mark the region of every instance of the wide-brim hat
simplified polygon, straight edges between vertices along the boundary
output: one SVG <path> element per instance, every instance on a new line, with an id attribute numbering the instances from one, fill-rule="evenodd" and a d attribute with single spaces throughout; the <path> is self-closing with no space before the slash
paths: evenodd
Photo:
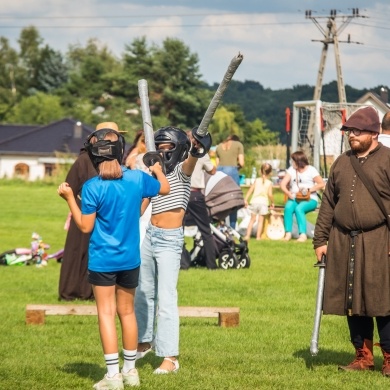
<path id="1" fill-rule="evenodd" d="M 106 129 L 110 129 L 115 131 L 119 133 L 127 133 L 127 131 L 123 130 L 119 130 L 117 123 L 113 122 L 101 122 L 103 123 L 99 123 L 96 127 L 96 130 Z"/>
<path id="2" fill-rule="evenodd" d="M 377 111 L 374 107 L 368 106 L 369 107 L 362 108 L 354 112 L 344 124 L 341 128 L 341 130 L 348 130 L 348 128 L 354 128 L 359 130 L 363 130 L 378 133 L 380 133 L 380 125 L 379 116 Z"/>

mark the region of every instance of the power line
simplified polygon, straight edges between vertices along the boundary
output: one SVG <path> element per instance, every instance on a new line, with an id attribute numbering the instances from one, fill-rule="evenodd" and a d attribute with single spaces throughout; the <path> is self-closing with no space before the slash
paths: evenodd
<path id="1" fill-rule="evenodd" d="M 384 29 L 385 30 L 390 30 L 390 27 L 386 27 L 377 25 L 372 25 L 361 23 L 355 22 L 351 22 L 351 24 L 361 26 L 372 28 Z"/>
<path id="2" fill-rule="evenodd" d="M 57 26 L 59 25 L 51 26 L 44 25 L 40 26 L 33 26 L 39 29 L 44 28 L 60 29 L 87 28 L 96 28 L 100 29 L 107 28 L 174 28 L 181 27 L 185 28 L 190 27 L 190 28 L 197 27 L 213 27 L 248 26 L 257 26 L 280 25 L 305 25 L 310 23 L 304 22 L 275 22 L 253 23 L 246 23 L 226 23 L 216 24 L 212 23 L 208 24 L 185 24 L 163 25 L 116 25 L 118 26 L 108 25 L 101 26 L 95 25 L 83 25 L 77 26 L 73 25 L 65 26 Z M 13 28 L 24 28 L 27 26 L 9 26 L 3 25 L 0 29 Z"/>
<path id="3" fill-rule="evenodd" d="M 0 19 L 29 19 L 33 20 L 44 19 L 104 19 L 127 18 L 145 18 L 168 17 L 182 17 L 205 16 L 233 16 L 256 15 L 261 15 L 261 13 L 193 13 L 189 14 L 161 14 L 131 15 L 121 15 L 87 16 L 79 16 L 81 15 L 73 16 L 26 16 L 0 15 Z"/>

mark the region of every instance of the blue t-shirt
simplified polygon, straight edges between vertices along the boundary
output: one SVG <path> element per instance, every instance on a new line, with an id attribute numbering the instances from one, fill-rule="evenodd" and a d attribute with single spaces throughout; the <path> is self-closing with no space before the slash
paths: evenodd
<path id="1" fill-rule="evenodd" d="M 160 182 L 153 177 L 139 170 L 130 170 L 123 167 L 123 177 L 115 180 L 104 180 L 99 176 L 90 179 L 82 186 L 82 204 L 81 208 L 82 214 L 91 214 L 96 212 L 95 224 L 90 236 L 88 269 L 97 272 L 111 272 L 134 269 L 140 265 L 140 242 L 139 221 L 142 198 L 154 197 L 160 190 Z"/>

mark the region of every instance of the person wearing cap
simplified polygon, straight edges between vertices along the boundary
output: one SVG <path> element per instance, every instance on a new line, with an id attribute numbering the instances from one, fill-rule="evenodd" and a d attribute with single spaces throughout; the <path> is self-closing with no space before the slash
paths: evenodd
<path id="1" fill-rule="evenodd" d="M 381 132 L 378 137 L 378 141 L 387 147 L 390 147 L 390 112 L 389 110 L 383 117 L 381 125 Z"/>
<path id="2" fill-rule="evenodd" d="M 347 366 L 339 366 L 339 370 L 348 371 L 374 370 L 373 346 L 374 342 L 374 318 L 375 316 L 379 339 L 379 346 L 384 357 L 381 374 L 390 378 L 390 268 L 389 255 L 390 239 L 388 219 L 365 185 L 353 166 L 353 159 L 357 159 L 368 180 L 377 191 L 385 209 L 390 215 L 390 149 L 379 143 L 380 123 L 377 111 L 372 107 L 365 107 L 354 112 L 342 127 L 347 137 L 351 149 L 338 157 L 332 165 L 315 226 L 313 244 L 318 262 L 326 254 L 326 266 L 323 302 L 323 314 L 346 316 L 351 341 L 355 349 L 355 359 Z"/>

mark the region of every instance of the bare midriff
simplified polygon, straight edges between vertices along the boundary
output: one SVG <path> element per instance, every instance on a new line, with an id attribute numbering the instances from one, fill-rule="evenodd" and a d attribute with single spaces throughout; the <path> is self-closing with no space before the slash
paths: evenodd
<path id="1" fill-rule="evenodd" d="M 160 228 L 167 229 L 173 229 L 177 228 L 182 227 L 184 215 L 186 211 L 181 208 L 177 208 L 169 211 L 156 214 L 152 215 L 151 220 L 152 225 Z"/>

